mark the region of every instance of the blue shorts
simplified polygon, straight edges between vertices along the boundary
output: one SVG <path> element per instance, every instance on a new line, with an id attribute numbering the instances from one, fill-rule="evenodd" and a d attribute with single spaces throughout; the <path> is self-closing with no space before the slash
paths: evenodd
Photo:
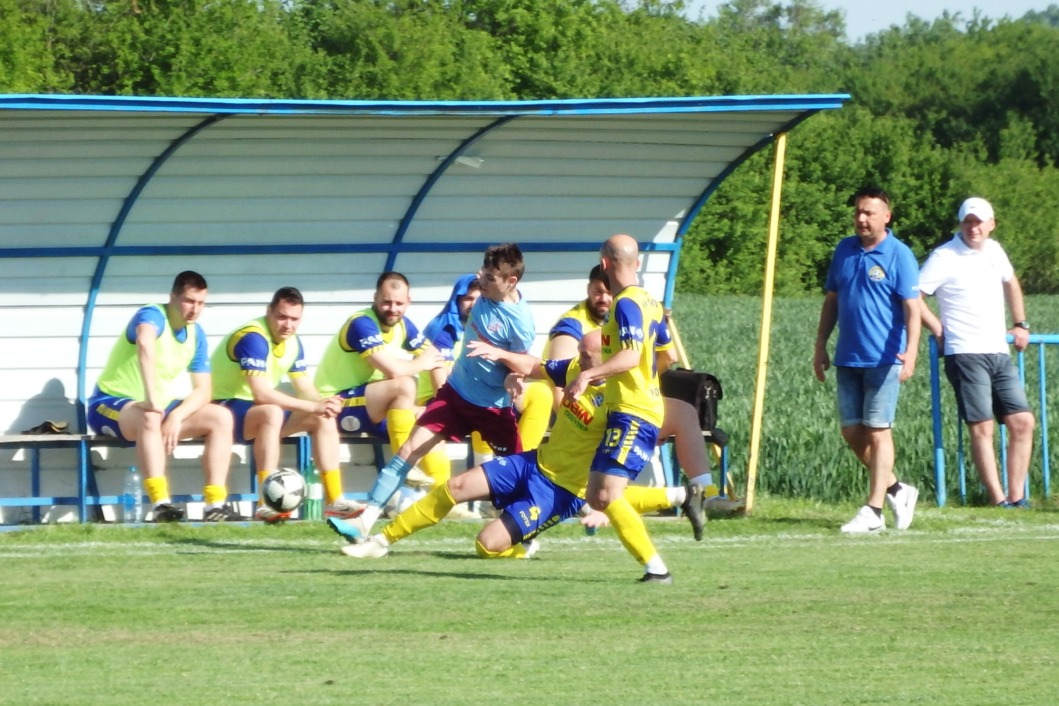
<path id="1" fill-rule="evenodd" d="M 945 356 L 945 373 L 954 389 L 960 418 L 966 422 L 980 422 L 996 418 L 1001 421 L 1010 414 L 1031 411 L 1024 388 L 1019 379 L 1017 369 L 1008 354 L 950 354 Z"/>
<path id="2" fill-rule="evenodd" d="M 902 364 L 865 368 L 836 366 L 838 412 L 841 427 L 860 425 L 870 428 L 880 429 L 891 428 L 894 422 L 900 389 L 899 376 Z"/>
<path id="3" fill-rule="evenodd" d="M 120 430 L 119 421 L 120 412 L 129 402 L 135 402 L 131 398 L 114 396 L 102 393 L 97 389 L 89 399 L 87 405 L 87 423 L 90 430 L 97 434 L 115 437 L 131 443 L 133 441 L 123 436 Z M 183 400 L 175 400 L 169 404 L 165 410 L 166 415 L 178 406 Z"/>
<path id="4" fill-rule="evenodd" d="M 607 428 L 590 467 L 592 471 L 634 479 L 653 456 L 657 443 L 659 428 L 637 416 L 619 412 L 611 412 L 607 419 Z"/>
<path id="5" fill-rule="evenodd" d="M 343 407 L 337 418 L 337 423 L 341 432 L 371 434 L 385 437 L 387 432 L 385 419 L 377 423 L 371 421 L 366 405 L 366 388 L 369 383 L 358 386 L 341 392 L 336 395 L 343 400 Z"/>
<path id="6" fill-rule="evenodd" d="M 506 512 L 508 518 L 504 523 L 512 535 L 514 544 L 531 538 L 551 527 L 579 513 L 585 501 L 573 493 L 555 484 L 541 473 L 537 464 L 537 452 L 535 450 L 505 457 L 499 457 L 483 464 L 483 469 L 490 487 L 491 500 L 496 507 Z M 515 536 L 520 531 L 521 536 Z"/>
<path id="7" fill-rule="evenodd" d="M 226 408 L 230 410 L 233 416 L 234 424 L 234 443 L 245 444 L 251 441 L 244 436 L 245 417 L 248 412 L 255 404 L 252 400 L 234 399 L 228 399 L 226 400 L 214 400 L 214 403 Z M 289 418 L 292 412 L 284 409 L 284 425 Z"/>

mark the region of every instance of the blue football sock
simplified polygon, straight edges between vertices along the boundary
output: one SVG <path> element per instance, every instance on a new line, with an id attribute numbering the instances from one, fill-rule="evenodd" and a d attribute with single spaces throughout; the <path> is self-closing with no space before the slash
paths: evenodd
<path id="1" fill-rule="evenodd" d="M 368 496 L 368 501 L 372 506 L 383 507 L 394 493 L 402 486 L 407 475 L 412 467 L 407 461 L 395 455 L 385 467 L 381 470 L 377 479 Z"/>

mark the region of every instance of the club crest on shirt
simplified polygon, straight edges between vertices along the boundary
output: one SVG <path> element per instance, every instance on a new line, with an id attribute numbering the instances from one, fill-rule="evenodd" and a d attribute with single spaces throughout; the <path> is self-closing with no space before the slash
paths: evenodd
<path id="1" fill-rule="evenodd" d="M 882 267 L 875 265 L 869 269 L 868 274 L 869 279 L 876 282 L 884 280 L 886 276 L 886 274 Z"/>

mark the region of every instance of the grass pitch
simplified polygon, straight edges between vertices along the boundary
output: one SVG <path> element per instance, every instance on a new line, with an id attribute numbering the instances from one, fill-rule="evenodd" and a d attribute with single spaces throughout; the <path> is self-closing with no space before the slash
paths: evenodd
<path id="1" fill-rule="evenodd" d="M 1051 507 L 1028 512 L 983 509 L 935 509 L 922 502 L 912 530 L 867 537 L 843 537 L 836 530 L 856 509 L 764 498 L 753 517 L 711 521 L 704 542 L 695 543 L 682 520 L 649 520 L 649 528 L 677 581 L 673 586 L 637 585 L 640 570 L 608 529 L 591 538 L 572 524 L 545 533 L 540 557 L 530 561 L 483 561 L 473 555 L 474 522 L 447 522 L 399 544 L 385 560 L 355 561 L 338 553 L 339 540 L 318 522 L 282 526 L 47 527 L 0 535 L 0 558 L 5 568 L 0 600 L 0 703 L 7 704 L 368 704 L 452 704 L 525 701 L 537 704 L 960 704 L 1053 704 L 1059 640 L 1059 517 Z"/>

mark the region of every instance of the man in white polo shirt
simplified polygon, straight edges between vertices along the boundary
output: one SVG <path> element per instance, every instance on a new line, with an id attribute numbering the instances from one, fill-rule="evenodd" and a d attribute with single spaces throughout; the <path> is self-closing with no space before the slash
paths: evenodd
<path id="1" fill-rule="evenodd" d="M 965 200 L 958 211 L 959 229 L 951 240 L 934 250 L 920 271 L 920 297 L 936 295 L 941 321 L 923 303 L 923 324 L 937 337 L 945 355 L 945 372 L 955 391 L 960 415 L 970 431 L 972 458 L 992 504 L 1002 507 L 1029 507 L 1023 492 L 1031 455 L 1035 421 L 1008 349 L 1006 334 L 1013 334 L 1016 349 L 1025 350 L 1029 336 L 1022 292 L 1010 261 L 1000 244 L 989 237 L 996 226 L 993 209 L 987 200 L 975 197 Z M 1009 492 L 1005 495 L 999 480 L 993 440 L 994 416 L 1008 427 Z M 1014 323 L 1009 330 L 1005 321 L 1005 299 Z"/>

